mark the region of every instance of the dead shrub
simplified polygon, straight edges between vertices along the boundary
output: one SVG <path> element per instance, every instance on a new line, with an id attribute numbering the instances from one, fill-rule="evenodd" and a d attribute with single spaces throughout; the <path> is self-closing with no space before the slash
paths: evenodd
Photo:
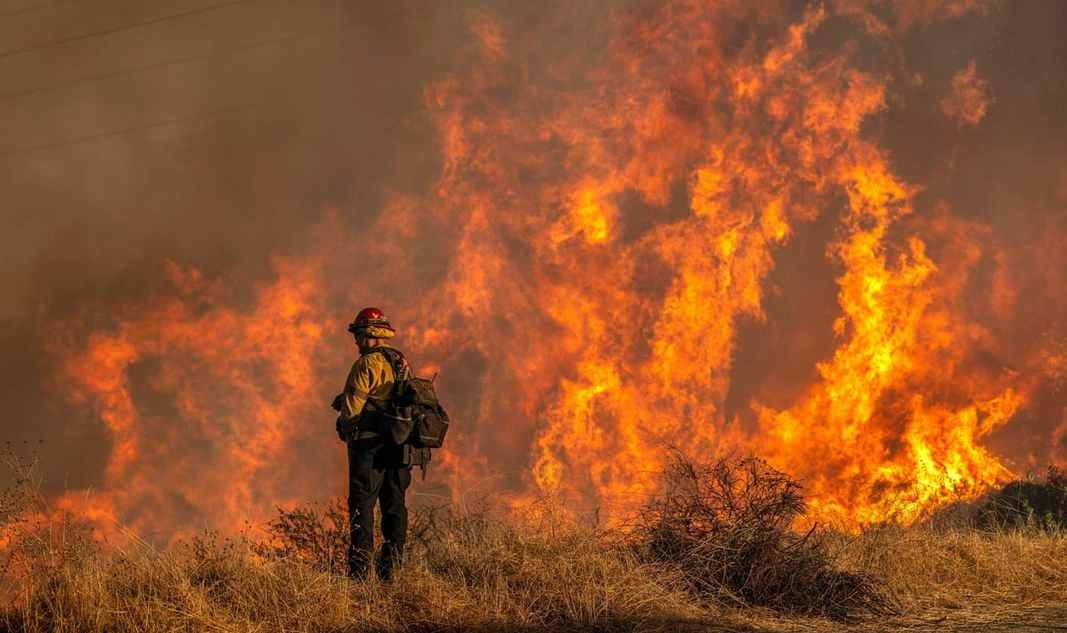
<path id="1" fill-rule="evenodd" d="M 0 491 L 0 601 L 6 604 L 17 604 L 35 591 L 38 587 L 51 585 L 64 568 L 76 568 L 98 553 L 99 545 L 93 540 L 90 527 L 67 510 L 51 508 L 40 492 L 40 479 L 37 471 L 38 459 L 35 454 L 29 457 L 22 456 L 8 444 L 0 452 L 0 464 L 10 471 L 10 483 Z"/>
<path id="2" fill-rule="evenodd" d="M 269 559 L 287 559 L 302 562 L 319 571 L 345 574 L 349 535 L 347 510 L 343 499 L 338 498 L 332 504 L 300 506 L 291 509 L 277 508 L 278 516 L 268 523 L 268 539 L 256 542 L 252 546 L 254 553 Z"/>
<path id="3" fill-rule="evenodd" d="M 897 601 L 883 581 L 869 574 L 836 569 L 826 547 L 812 530 L 803 534 L 792 530 L 805 508 L 800 484 L 756 457 L 722 456 L 709 466 L 698 464 L 676 449 L 664 476 L 665 491 L 643 507 L 632 535 L 636 548 L 648 558 L 683 572 L 692 592 L 705 599 L 722 603 L 769 607 L 781 611 L 843 619 L 859 614 L 886 615 L 897 612 Z"/>

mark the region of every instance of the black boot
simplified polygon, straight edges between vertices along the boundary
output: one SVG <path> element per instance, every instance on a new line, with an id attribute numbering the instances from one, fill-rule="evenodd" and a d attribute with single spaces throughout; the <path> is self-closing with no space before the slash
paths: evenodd
<path id="1" fill-rule="evenodd" d="M 353 549 L 349 551 L 348 560 L 348 568 L 347 575 L 349 579 L 360 581 L 366 581 L 370 565 L 373 555 L 373 550 Z"/>
<path id="2" fill-rule="evenodd" d="M 403 550 L 403 544 L 394 542 L 386 542 L 382 544 L 381 551 L 378 558 L 376 570 L 379 578 L 384 581 L 390 581 L 395 580 L 402 566 Z"/>

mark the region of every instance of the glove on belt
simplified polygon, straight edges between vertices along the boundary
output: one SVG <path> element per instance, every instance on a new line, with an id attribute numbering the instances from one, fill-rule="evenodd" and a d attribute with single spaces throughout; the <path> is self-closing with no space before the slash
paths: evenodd
<path id="1" fill-rule="evenodd" d="M 338 416 L 336 423 L 336 429 L 340 438 L 344 441 L 347 441 L 356 434 L 360 426 L 360 419 L 357 417 L 345 420 Z"/>

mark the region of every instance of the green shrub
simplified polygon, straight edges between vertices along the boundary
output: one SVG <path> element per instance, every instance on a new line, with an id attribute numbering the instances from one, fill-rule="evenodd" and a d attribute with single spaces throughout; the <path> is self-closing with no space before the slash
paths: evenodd
<path id="1" fill-rule="evenodd" d="M 1032 480 L 1011 482 L 992 495 L 979 511 L 978 522 L 979 526 L 986 528 L 1008 529 L 1033 528 L 1049 531 L 1057 531 L 1067 528 L 1067 473 L 1062 472 L 1055 466 L 1050 466 L 1043 482 L 1038 483 Z"/>

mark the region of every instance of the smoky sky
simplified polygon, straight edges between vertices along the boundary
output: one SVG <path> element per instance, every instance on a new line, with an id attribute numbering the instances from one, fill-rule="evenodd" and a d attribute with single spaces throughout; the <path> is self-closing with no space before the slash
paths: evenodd
<path id="1" fill-rule="evenodd" d="M 42 385 L 37 324 L 72 314 L 82 304 L 132 300 L 146 293 L 168 260 L 226 280 L 240 300 L 268 270 L 271 253 L 287 251 L 330 204 L 341 208 L 348 223 L 372 222 L 388 190 L 418 190 L 434 171 L 434 145 L 405 121 L 419 105 L 421 85 L 444 74 L 449 51 L 461 46 L 463 7 L 449 3 L 294 2 L 263 0 L 240 2 L 106 2 L 4 3 L 0 8 L 0 207 L 3 290 L 0 295 L 2 429 L 6 439 L 34 442 L 54 488 L 58 472 L 80 481 L 99 468 L 100 431 L 77 423 L 56 392 Z"/>
<path id="2" fill-rule="evenodd" d="M 462 69 L 471 46 L 471 24 L 479 14 L 491 15 L 512 32 L 536 33 L 555 54 L 573 56 L 576 64 L 599 45 L 591 24 L 639 2 L 541 3 L 495 0 L 370 2 L 257 0 L 184 2 L 3 0 L 0 4 L 0 425 L 4 438 L 40 453 L 46 490 L 96 485 L 106 458 L 107 436 L 64 401 L 63 386 L 48 379 L 41 329 L 87 309 L 146 297 L 170 261 L 226 283 L 237 307 L 250 300 L 259 282 L 270 276 L 273 255 L 317 248 L 309 228 L 331 209 L 354 234 L 376 222 L 392 194 L 424 195 L 443 167 L 437 136 L 419 117 L 426 86 Z M 941 20 L 854 55 L 878 57 L 901 79 L 883 112 L 863 132 L 887 148 L 902 179 L 924 184 L 914 195 L 916 214 L 926 217 L 948 204 L 955 215 L 989 228 L 988 242 L 1019 253 L 1012 270 L 1035 272 L 1014 280 L 1019 293 L 1040 296 L 1039 325 L 994 333 L 1022 348 L 1029 332 L 1067 339 L 1062 298 L 1053 300 L 1041 285 L 1066 281 L 1025 254 L 1050 236 L 1067 233 L 1067 3 L 1044 1 L 988 3 L 987 9 Z M 815 380 L 815 365 L 833 352 L 838 267 L 825 250 L 836 229 L 832 215 L 801 226 L 776 256 L 762 321 L 742 324 L 726 406 L 727 417 L 746 411 L 751 400 L 784 407 L 802 376 Z M 917 127 L 914 120 L 949 119 L 942 106 L 955 78 L 973 62 L 976 79 L 986 83 L 988 106 L 978 122 Z M 1052 418 L 1040 428 L 1051 428 L 1063 420 L 1063 396 L 1047 392 L 1042 405 L 1025 415 Z M 813 35 L 813 48 L 836 46 L 841 37 L 832 21 Z M 909 3 L 861 3 L 887 15 Z M 431 279 L 440 261 L 429 253 L 419 274 Z M 1030 451 L 1049 439 L 1037 433 L 1024 441 Z M 801 15 L 807 3 L 787 3 L 784 14 Z M 1010 357 L 974 361 L 1010 365 Z"/>

